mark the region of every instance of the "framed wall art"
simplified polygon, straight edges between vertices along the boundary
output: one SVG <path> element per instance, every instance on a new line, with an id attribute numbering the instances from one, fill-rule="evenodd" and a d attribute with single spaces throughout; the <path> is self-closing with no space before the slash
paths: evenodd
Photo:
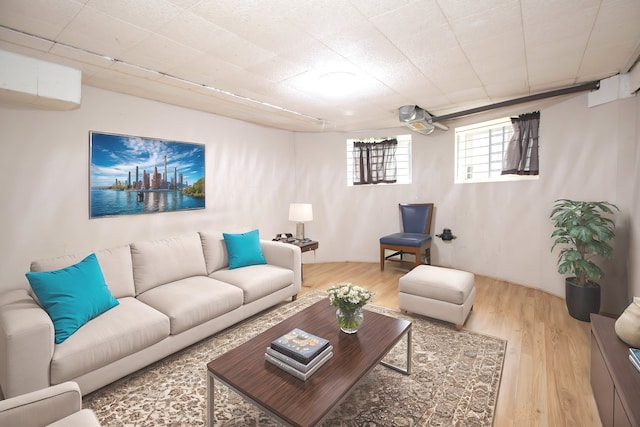
<path id="1" fill-rule="evenodd" d="M 205 209 L 205 146 L 200 144 L 97 132 L 91 131 L 89 135 L 90 145 L 90 218 L 200 209 Z"/>

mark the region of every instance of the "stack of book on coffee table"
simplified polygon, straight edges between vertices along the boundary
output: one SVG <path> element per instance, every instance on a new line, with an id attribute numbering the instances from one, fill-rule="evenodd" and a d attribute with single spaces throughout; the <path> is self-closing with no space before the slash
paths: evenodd
<path id="1" fill-rule="evenodd" d="M 333 356 L 333 347 L 327 340 L 306 332 L 297 328 L 271 342 L 270 347 L 266 348 L 265 359 L 276 366 L 301 380 L 305 381 Z"/>

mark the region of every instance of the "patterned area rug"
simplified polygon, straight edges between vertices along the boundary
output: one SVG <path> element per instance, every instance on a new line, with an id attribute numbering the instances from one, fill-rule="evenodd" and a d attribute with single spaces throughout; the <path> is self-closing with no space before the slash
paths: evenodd
<path id="1" fill-rule="evenodd" d="M 451 325 L 401 313 L 370 304 L 365 309 L 412 321 L 413 337 L 412 375 L 406 376 L 382 366 L 376 367 L 362 383 L 333 412 L 323 425 L 328 426 L 492 426 L 507 341 L 463 330 L 458 331 Z M 90 394 L 83 399 L 84 407 L 93 409 L 103 426 L 206 426 L 207 377 L 205 364 L 227 351 L 326 296 L 324 292 L 314 291 L 291 303 L 286 303 L 239 324 Z M 228 388 L 215 382 L 215 426 L 277 426 L 277 423 Z M 386 357 L 387 361 L 403 367 L 406 356 L 406 343 L 403 339 Z"/>

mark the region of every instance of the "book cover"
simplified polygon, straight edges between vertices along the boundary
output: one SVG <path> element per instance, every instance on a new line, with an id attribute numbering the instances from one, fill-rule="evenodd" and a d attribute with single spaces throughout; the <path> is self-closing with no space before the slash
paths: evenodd
<path id="1" fill-rule="evenodd" d="M 271 348 L 303 364 L 307 364 L 330 345 L 327 340 L 306 332 L 297 328 L 271 342 Z"/>
<path id="2" fill-rule="evenodd" d="M 300 363 L 294 359 L 279 352 L 269 347 L 266 348 L 266 353 L 286 363 L 293 367 L 299 371 L 304 373 L 308 371 L 321 361 L 325 355 L 333 351 L 333 346 L 329 345 L 326 349 L 313 359 L 307 364 Z"/>
<path id="3" fill-rule="evenodd" d="M 316 364 L 312 368 L 306 372 L 301 372 L 279 359 L 274 357 L 267 353 L 265 353 L 265 360 L 271 363 L 286 372 L 292 375 L 301 380 L 305 381 L 312 375 L 332 357 L 334 353 L 329 352 Z"/>
<path id="4" fill-rule="evenodd" d="M 631 354 L 629 355 L 629 359 L 636 369 L 640 372 L 640 362 L 637 362 Z"/>
<path id="5" fill-rule="evenodd" d="M 633 357 L 638 364 L 640 364 L 640 349 L 634 348 L 629 348 L 629 352 L 631 357 Z"/>

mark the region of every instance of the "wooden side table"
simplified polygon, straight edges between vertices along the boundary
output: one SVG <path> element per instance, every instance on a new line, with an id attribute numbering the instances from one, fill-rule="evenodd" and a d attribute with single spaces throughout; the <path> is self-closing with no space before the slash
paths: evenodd
<path id="1" fill-rule="evenodd" d="M 303 240 L 297 240 L 294 242 L 289 243 L 297 246 L 300 247 L 302 253 L 306 252 L 311 251 L 313 250 L 315 255 L 315 250 L 317 250 L 320 244 L 316 241 L 312 240 L 301 241 Z M 303 265 L 301 261 L 301 278 L 303 281 Z"/>
<path id="2" fill-rule="evenodd" d="M 292 243 L 293 244 L 300 247 L 302 253 L 307 252 L 312 250 L 314 251 L 318 249 L 319 245 L 320 244 L 316 241 L 311 240 L 303 241 L 298 240 Z"/>

